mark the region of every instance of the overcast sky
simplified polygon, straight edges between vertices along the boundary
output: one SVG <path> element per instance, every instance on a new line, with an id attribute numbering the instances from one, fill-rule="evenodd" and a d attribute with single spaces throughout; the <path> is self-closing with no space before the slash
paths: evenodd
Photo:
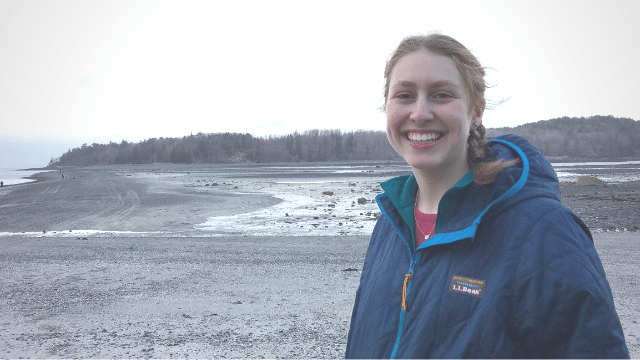
<path id="1" fill-rule="evenodd" d="M 385 130 L 385 116 L 378 109 L 382 102 L 383 72 L 387 57 L 404 36 L 436 30 L 454 37 L 474 51 L 484 65 L 492 68 L 489 81 L 498 85 L 487 94 L 492 99 L 512 98 L 499 108 L 485 113 L 484 124 L 488 127 L 510 126 L 565 116 L 610 115 L 640 119 L 640 1 L 537 1 L 270 1 L 117 1 L 113 0 L 79 1 L 0 1 L 0 138 L 18 145 L 36 142 L 64 144 L 65 149 L 45 156 L 46 160 L 82 143 L 138 141 L 153 137 L 175 137 L 201 132 L 239 132 L 257 135 L 282 134 L 310 129 Z M 6 151 L 0 155 L 0 168 L 6 160 Z"/>

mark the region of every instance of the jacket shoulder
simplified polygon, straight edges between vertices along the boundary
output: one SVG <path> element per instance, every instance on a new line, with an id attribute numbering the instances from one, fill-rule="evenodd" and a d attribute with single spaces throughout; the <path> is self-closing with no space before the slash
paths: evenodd
<path id="1" fill-rule="evenodd" d="M 513 303 L 517 304 L 512 325 L 515 340 L 525 345 L 528 357 L 578 357 L 582 358 L 605 357 L 624 357 L 628 355 L 620 323 L 615 308 L 611 291 L 606 276 L 589 231 L 584 224 L 566 207 L 549 199 L 522 202 L 514 210 L 524 215 L 530 222 L 522 228 L 521 237 L 518 242 L 518 250 L 511 292 Z M 544 317 L 538 314 L 549 314 Z"/>

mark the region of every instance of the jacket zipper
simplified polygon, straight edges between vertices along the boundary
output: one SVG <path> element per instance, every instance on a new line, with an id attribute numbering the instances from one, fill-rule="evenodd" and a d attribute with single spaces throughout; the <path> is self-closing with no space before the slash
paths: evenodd
<path id="1" fill-rule="evenodd" d="M 407 295 L 407 289 L 409 280 L 413 279 L 413 275 L 411 273 L 407 273 L 406 275 L 405 273 L 405 277 L 403 285 L 402 300 L 401 307 L 406 313 L 407 309 L 406 303 Z"/>
<path id="2" fill-rule="evenodd" d="M 402 299 L 399 317 L 399 325 L 395 343 L 390 358 L 395 359 L 396 357 L 403 331 L 405 315 L 406 315 L 407 307 L 406 303 L 410 295 L 413 278 L 414 266 L 419 260 L 421 252 L 418 252 L 414 258 L 414 253 L 411 249 L 410 244 L 397 227 L 395 223 L 391 220 L 381 204 L 378 197 L 375 198 L 378 205 L 385 217 L 391 224 L 394 228 L 396 232 L 405 243 L 410 257 L 410 265 L 408 273 L 405 276 L 403 284 Z"/>

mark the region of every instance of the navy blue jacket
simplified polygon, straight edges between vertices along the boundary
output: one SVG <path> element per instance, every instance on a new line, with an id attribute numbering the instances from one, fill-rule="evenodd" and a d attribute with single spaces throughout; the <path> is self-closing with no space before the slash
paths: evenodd
<path id="1" fill-rule="evenodd" d="M 415 250 L 413 208 L 417 185 L 413 175 L 394 178 L 382 184 L 385 191 L 376 198 L 382 214 L 375 226 L 366 257 L 353 311 L 346 352 L 348 358 L 629 358 L 628 351 L 609 285 L 589 231 L 582 221 L 560 202 L 559 184 L 551 164 L 530 142 L 518 136 L 508 135 L 491 140 L 493 157 L 500 159 L 519 158 L 519 163 L 501 171 L 495 184 L 480 187 L 473 182 L 473 171 L 467 174 L 443 196 L 439 204 L 435 235 Z"/>

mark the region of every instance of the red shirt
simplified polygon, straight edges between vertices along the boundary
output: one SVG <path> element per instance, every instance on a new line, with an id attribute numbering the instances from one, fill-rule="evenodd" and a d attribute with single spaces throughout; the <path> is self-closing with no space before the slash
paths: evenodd
<path id="1" fill-rule="evenodd" d="M 435 225 L 437 214 L 425 214 L 421 212 L 415 207 L 414 213 L 416 225 L 416 247 L 420 246 L 425 240 L 426 242 L 425 235 L 429 237 L 433 236 L 435 233 Z M 423 232 L 429 232 L 426 234 Z"/>

